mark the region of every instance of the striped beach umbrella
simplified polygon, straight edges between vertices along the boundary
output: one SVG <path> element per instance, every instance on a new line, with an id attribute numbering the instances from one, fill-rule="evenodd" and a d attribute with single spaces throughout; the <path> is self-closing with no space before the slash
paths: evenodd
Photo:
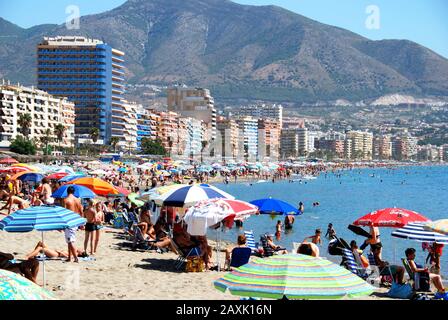
<path id="1" fill-rule="evenodd" d="M 410 223 L 402 228 L 396 230 L 390 234 L 394 237 L 413 240 L 421 242 L 435 242 L 441 244 L 448 244 L 448 236 L 432 231 L 426 230 L 424 229 L 425 223 Z"/>
<path id="2" fill-rule="evenodd" d="M 44 231 L 63 230 L 67 228 L 74 228 L 85 224 L 86 220 L 85 218 L 80 217 L 80 215 L 70 210 L 57 206 L 33 206 L 28 208 L 16 211 L 2 220 L 0 222 L 0 229 L 9 232 L 28 232 L 33 230 Z"/>
<path id="3" fill-rule="evenodd" d="M 56 206 L 34 206 L 28 208 L 16 211 L 2 220 L 0 222 L 0 229 L 9 232 L 16 232 L 20 233 L 29 232 L 33 230 L 40 231 L 42 234 L 42 241 L 44 244 L 44 232 L 49 231 L 62 230 L 70 228 L 75 228 L 86 224 L 86 219 L 79 216 L 79 214 L 65 208 Z M 43 284 L 45 287 L 45 264 L 43 260 Z"/>
<path id="4" fill-rule="evenodd" d="M 352 298 L 369 295 L 373 292 L 374 288 L 362 279 L 343 267 L 337 265 L 326 259 L 297 254 L 287 254 L 285 255 L 277 255 L 267 258 L 257 258 L 227 274 L 214 282 L 215 288 L 223 292 L 227 289 L 234 295 L 241 296 L 280 299 L 284 297 L 291 299 L 340 299 L 345 297 Z"/>
<path id="5" fill-rule="evenodd" d="M 16 273 L 5 270 L 0 270 L 0 300 L 54 300 L 56 299 L 53 294 L 30 281 L 24 277 Z"/>
<path id="6" fill-rule="evenodd" d="M 147 201 L 152 200 L 169 191 L 188 186 L 187 184 L 173 184 L 171 185 L 158 187 L 150 190 L 141 194 L 137 199 L 142 200 Z"/>
<path id="7" fill-rule="evenodd" d="M 197 202 L 209 199 L 217 198 L 221 198 L 234 199 L 234 197 L 227 193 L 221 190 L 203 186 L 197 185 L 190 185 L 179 188 L 170 191 L 165 193 L 154 199 L 155 203 L 160 206 L 183 207 L 190 207 L 196 204 Z"/>
<path id="8" fill-rule="evenodd" d="M 424 227 L 425 230 L 433 231 L 439 233 L 446 235 L 448 235 L 448 219 L 442 219 L 438 220 L 426 223 Z"/>

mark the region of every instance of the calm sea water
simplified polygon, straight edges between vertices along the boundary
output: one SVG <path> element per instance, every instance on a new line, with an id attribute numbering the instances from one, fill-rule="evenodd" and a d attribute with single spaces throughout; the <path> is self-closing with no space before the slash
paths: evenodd
<path id="1" fill-rule="evenodd" d="M 448 218 L 448 166 L 434 166 L 430 167 L 403 167 L 395 170 L 385 169 L 361 169 L 339 172 L 340 176 L 330 173 L 319 176 L 316 180 L 309 180 L 305 183 L 282 181 L 259 183 L 245 183 L 217 184 L 216 186 L 233 195 L 238 199 L 246 201 L 269 197 L 281 199 L 297 206 L 301 200 L 305 206 L 304 215 L 296 217 L 293 229 L 290 233 L 282 233 L 279 241 L 273 241 L 291 250 L 293 242 L 301 242 L 305 237 L 313 235 L 316 228 L 320 228 L 324 236 L 329 222 L 333 223 L 338 236 L 349 242 L 355 239 L 360 246 L 365 238 L 358 236 L 349 230 L 347 226 L 360 217 L 374 210 L 389 207 L 398 207 L 417 211 L 432 220 Z M 427 254 L 421 248 L 421 242 L 391 237 L 392 228 L 381 228 L 380 232 L 383 245 L 383 257 L 390 262 L 401 263 L 400 258 L 404 256 L 404 250 L 409 247 L 417 249 L 417 262 L 423 264 Z M 222 239 L 235 242 L 238 234 L 245 230 L 253 230 L 257 242 L 260 235 L 266 232 L 275 233 L 275 227 L 277 220 L 284 220 L 283 216 L 260 215 L 251 217 L 244 222 L 243 229 L 239 230 L 235 227 L 222 233 Z M 337 256 L 329 256 L 327 252 L 328 240 L 322 237 L 323 243 L 320 248 L 321 256 L 327 256 L 330 260 L 340 262 L 341 258 Z M 441 266 L 443 275 L 448 278 L 448 248 L 445 248 Z M 217 234 L 213 231 L 209 233 L 209 238 L 214 239 Z M 317 201 L 321 203 L 319 207 L 313 207 L 312 203 Z"/>

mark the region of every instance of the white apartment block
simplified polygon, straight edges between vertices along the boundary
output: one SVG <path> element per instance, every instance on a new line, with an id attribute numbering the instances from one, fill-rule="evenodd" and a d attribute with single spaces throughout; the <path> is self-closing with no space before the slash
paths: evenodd
<path id="1" fill-rule="evenodd" d="M 57 124 L 63 124 L 65 127 L 64 139 L 59 143 L 63 147 L 72 147 L 75 139 L 74 135 L 75 123 L 75 107 L 73 103 L 64 98 L 55 97 L 44 91 L 31 87 L 24 87 L 19 84 L 13 85 L 6 83 L 4 79 L 0 85 L 0 148 L 8 148 L 11 142 L 20 132 L 19 118 L 23 114 L 30 114 L 32 120 L 29 133 L 29 138 L 38 140 L 46 134 L 47 129 L 50 129 L 54 144 L 59 144 L 54 130 Z"/>
<path id="2" fill-rule="evenodd" d="M 262 105 L 254 105 L 244 106 L 240 108 L 237 112 L 238 115 L 243 116 L 249 116 L 258 119 L 271 119 L 275 120 L 279 123 L 279 127 L 282 128 L 283 120 L 283 106 L 274 104 L 272 105 L 260 104 Z"/>

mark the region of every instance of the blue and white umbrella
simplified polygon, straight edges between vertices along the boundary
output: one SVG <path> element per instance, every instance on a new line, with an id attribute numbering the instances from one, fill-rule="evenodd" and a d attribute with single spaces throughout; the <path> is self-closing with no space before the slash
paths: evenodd
<path id="1" fill-rule="evenodd" d="M 183 187 L 167 192 L 156 198 L 154 200 L 157 205 L 161 206 L 184 207 L 184 208 L 194 206 L 197 202 L 201 201 L 214 198 L 219 198 L 234 199 L 233 196 L 217 188 L 213 188 L 199 185 L 192 185 Z"/>
<path id="2" fill-rule="evenodd" d="M 68 175 L 60 179 L 59 182 L 69 182 L 83 177 L 87 177 L 86 176 L 85 174 L 71 174 L 69 175 Z"/>
<path id="3" fill-rule="evenodd" d="M 51 231 L 62 230 L 70 228 L 75 228 L 86 224 L 86 219 L 81 217 L 79 214 L 65 208 L 56 206 L 35 206 L 20 210 L 13 213 L 0 221 L 0 230 L 11 232 L 25 233 L 34 230 L 42 232 L 42 241 L 44 244 L 44 238 L 43 233 L 46 231 Z M 43 284 L 45 288 L 45 264 L 43 264 Z"/>
<path id="4" fill-rule="evenodd" d="M 435 242 L 441 244 L 448 244 L 448 236 L 436 232 L 425 230 L 424 225 L 428 223 L 424 222 L 422 223 L 409 223 L 403 227 L 393 231 L 391 235 L 395 237 L 413 240 L 421 242 Z"/>
<path id="5" fill-rule="evenodd" d="M 80 185 L 67 184 L 62 186 L 55 191 L 52 195 L 53 198 L 62 199 L 60 198 L 65 198 L 68 196 L 67 191 L 68 187 L 72 186 L 74 189 L 74 196 L 81 199 L 91 199 L 96 197 L 96 194 L 88 188 Z"/>

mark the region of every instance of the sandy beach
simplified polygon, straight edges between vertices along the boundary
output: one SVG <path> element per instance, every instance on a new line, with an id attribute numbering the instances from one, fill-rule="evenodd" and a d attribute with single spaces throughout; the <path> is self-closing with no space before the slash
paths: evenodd
<path id="1" fill-rule="evenodd" d="M 125 240 L 120 230 L 111 229 L 102 233 L 100 245 L 94 261 L 81 261 L 77 263 L 67 263 L 61 260 L 45 261 L 46 288 L 54 293 L 58 299 L 69 300 L 99 300 L 108 299 L 131 300 L 139 299 L 150 300 L 164 299 L 173 300 L 237 300 L 240 298 L 229 293 L 222 293 L 214 288 L 213 281 L 223 276 L 225 272 L 212 271 L 197 273 L 188 273 L 183 270 L 176 270 L 174 265 L 177 255 L 171 252 L 161 254 L 154 251 L 133 251 L 130 247 L 130 241 Z M 0 232 L 0 251 L 12 253 L 17 260 L 23 259 L 27 253 L 33 250 L 37 242 L 41 240 L 41 233 L 33 231 L 28 233 L 16 233 Z M 51 248 L 67 250 L 63 233 L 53 231 L 44 234 L 46 244 Z M 386 289 L 378 289 L 378 293 L 362 299 L 382 299 Z M 82 247 L 84 239 L 84 231 L 78 231 L 76 246 Z M 42 285 L 42 264 L 41 262 L 38 282 Z M 214 242 L 210 241 L 210 245 L 214 246 Z M 225 261 L 222 255 L 220 261 Z"/>

